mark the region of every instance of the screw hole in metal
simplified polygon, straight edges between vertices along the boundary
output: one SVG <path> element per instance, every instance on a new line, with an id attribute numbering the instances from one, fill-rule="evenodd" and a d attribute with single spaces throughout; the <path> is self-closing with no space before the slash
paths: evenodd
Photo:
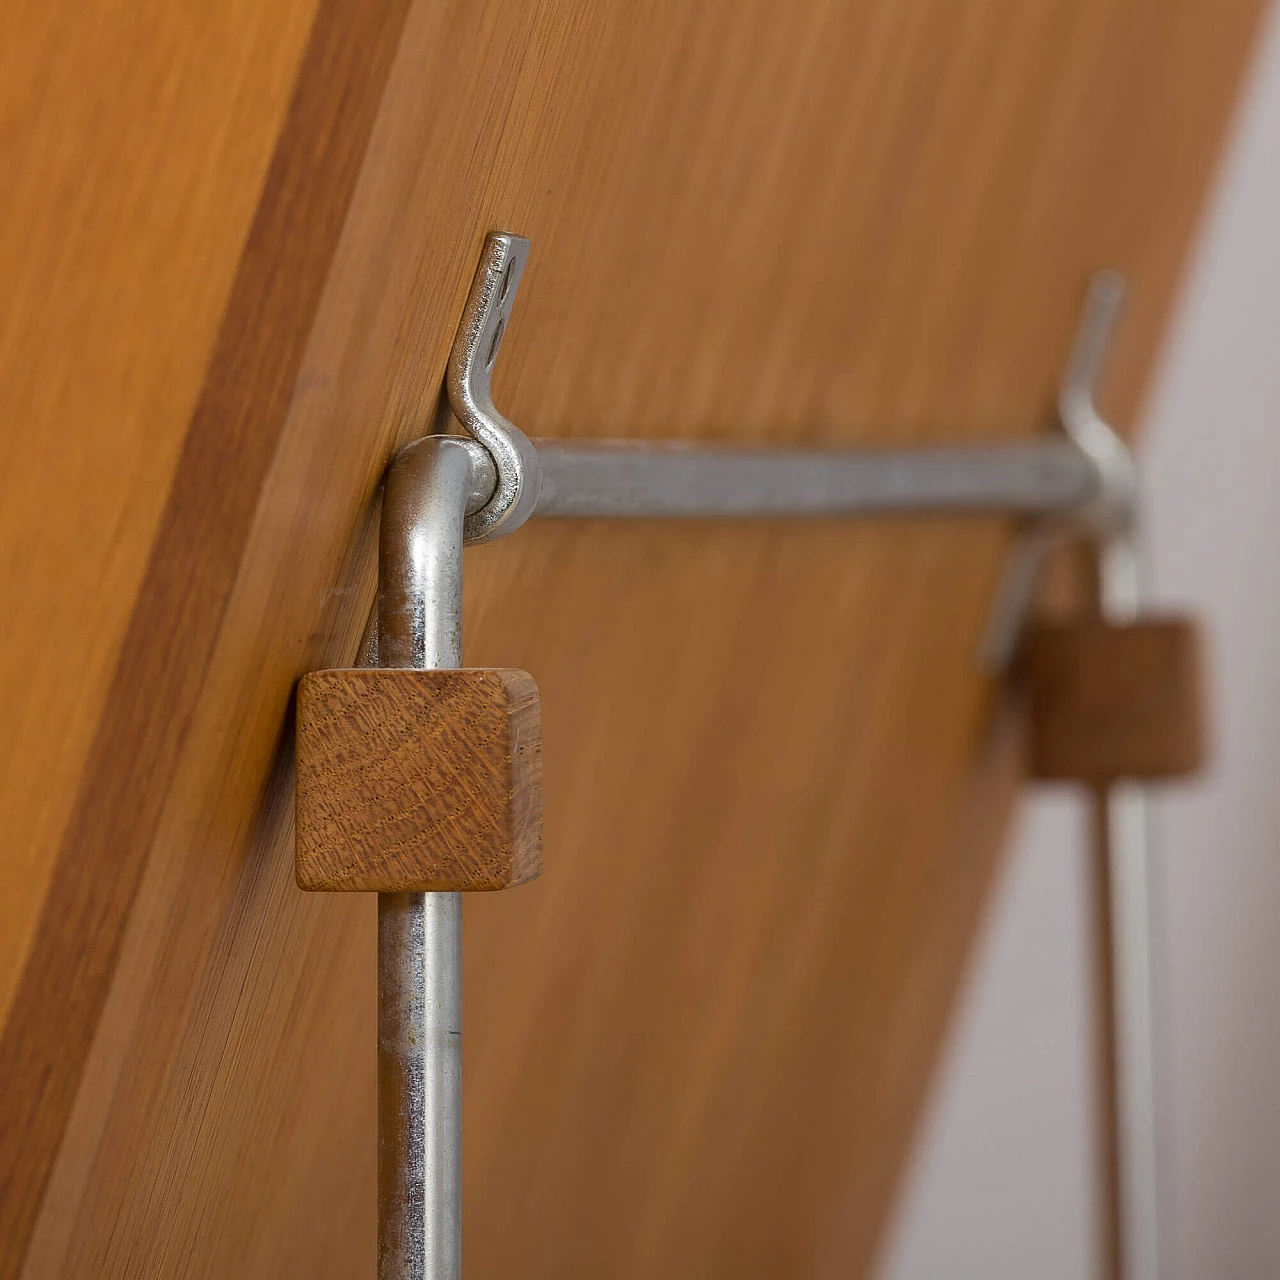
<path id="1" fill-rule="evenodd" d="M 486 368 L 491 368 L 495 360 L 497 351 L 503 335 L 505 327 L 505 318 L 499 320 L 492 339 L 490 345 L 486 361 Z"/>
<path id="2" fill-rule="evenodd" d="M 504 272 L 502 279 L 499 297 L 499 303 L 505 302 L 511 286 L 514 263 L 509 261 Z"/>

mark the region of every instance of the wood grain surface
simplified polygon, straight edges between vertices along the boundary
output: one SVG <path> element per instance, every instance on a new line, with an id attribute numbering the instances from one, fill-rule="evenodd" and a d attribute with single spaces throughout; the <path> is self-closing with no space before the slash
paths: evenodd
<path id="1" fill-rule="evenodd" d="M 1036 626 L 1028 640 L 1026 658 L 1030 727 L 1030 771 L 1035 778 L 1103 783 L 1120 778 L 1153 780 L 1188 775 L 1202 767 L 1204 755 L 1203 697 L 1199 634 L 1195 623 L 1185 618 L 1152 618 L 1124 626 L 1091 619 Z"/>
<path id="2" fill-rule="evenodd" d="M 207 347 L 180 350 L 194 382 L 166 437 L 159 423 L 145 421 L 170 464 L 157 474 L 154 458 L 144 464 L 153 525 L 145 531 L 131 589 L 117 580 L 106 587 L 126 593 L 125 625 L 105 648 L 114 667 L 100 694 L 80 780 L 62 779 L 70 795 L 49 797 L 65 814 L 57 843 L 40 869 L 46 888 L 27 902 L 31 938 L 0 1039 L 0 1078 L 5 1081 L 4 1123 L 0 1123 L 0 1275 L 16 1273 L 106 996 L 126 923 L 200 691 L 281 423 L 294 392 L 299 360 L 364 152 L 390 58 L 399 37 L 404 6 L 328 4 L 275 30 L 231 12 L 214 32 L 176 6 L 150 31 L 142 13 L 121 24 L 119 58 L 148 60 L 158 86 L 142 81 L 140 115 L 69 140 L 83 158 L 124 172 L 81 196 L 84 204 L 113 198 L 110 182 L 139 183 L 115 224 L 101 230 L 100 260 L 89 257 L 52 310 L 63 324 L 87 304 L 92 339 L 55 329 L 40 357 L 67 361 L 63 379 L 75 387 L 86 345 L 105 362 L 124 357 L 125 407 L 142 416 L 174 395 L 168 366 L 175 316 L 186 314 L 187 288 L 210 290 Z M 140 290 L 138 327 L 160 350 L 136 349 L 134 333 L 120 330 L 109 285 L 138 267 L 139 252 L 167 295 Z M 94 570 L 92 545 L 87 566 L 67 547 L 56 562 L 71 565 L 66 579 L 32 606 L 33 636 L 51 634 L 41 607 L 78 608 L 76 576 Z M 238 107 L 268 164 L 244 169 L 244 156 L 207 156 L 190 118 L 218 138 L 240 126 Z M 167 178 L 178 187 L 172 247 L 149 223 Z M 95 466 L 66 497 L 68 516 L 105 489 L 108 510 L 118 499 Z M 81 672 L 72 655 L 47 685 L 64 698 L 77 696 Z M 93 403 L 84 439 L 98 423 L 114 434 L 113 404 Z M 66 428 L 74 403 L 54 405 L 49 430 Z M 42 492 L 31 473 L 5 476 L 27 494 Z M 67 217 L 75 234 L 94 224 L 83 205 Z M 242 104 L 223 78 L 229 70 L 246 81 Z M 222 273 L 199 255 L 210 246 L 222 251 Z M 129 374 L 132 360 L 143 363 L 137 378 L 158 384 L 138 388 Z M 85 278 L 107 296 L 77 297 Z M 194 61 L 201 75 L 183 80 L 183 57 Z M 104 5 L 97 21 L 112 29 L 112 6 Z M 71 635 L 92 634 L 92 628 L 67 620 Z M 145 163 L 159 143 L 165 167 Z M 145 139 L 140 158 L 128 151 L 134 136 Z M 168 98 L 186 109 L 166 120 Z M 226 226 L 238 202 L 246 220 Z M 203 207 L 182 207 L 193 188 Z M 48 63 L 65 72 L 58 45 Z M 295 43 L 275 48 L 282 33 Z"/>
<path id="3" fill-rule="evenodd" d="M 196 6 L 99 2 L 90 5 L 19 1 L 5 5 L 0 42 L 0 109 L 5 147 L 0 208 L 0 273 L 5 281 L 0 347 L 0 460 L 0 543 L 3 547 L 5 615 L 0 656 L 4 733 L 0 738 L 0 828 L 5 834 L 0 939 L 0 1017 L 10 1006 L 85 768 L 96 764 L 95 738 L 177 465 L 291 94 L 314 8 L 312 0 Z"/>
<path id="4" fill-rule="evenodd" d="M 542 740 L 537 685 L 527 673 L 514 670 L 453 670 L 351 669 L 314 672 L 301 679 L 297 696 L 295 876 L 300 889 L 318 891 L 428 892 L 501 890 L 534 880 L 542 870 Z"/>
<path id="5" fill-rule="evenodd" d="M 19 192 L 31 226 L 57 208 L 78 229 L 102 169 L 129 194 L 102 233 L 113 254 L 28 277 L 51 320 L 4 375 L 38 398 L 72 382 L 88 350 L 131 391 L 165 396 L 166 414 L 98 398 L 50 402 L 41 448 L 84 479 L 34 495 L 18 442 L 3 477 L 27 505 L 0 525 L 22 591 L 5 635 L 6 705 L 23 708 L 4 800 L 16 816 L 2 916 L 14 989 L 0 1041 L 0 1275 L 368 1276 L 374 1257 L 374 911 L 360 895 L 301 894 L 293 882 L 291 692 L 303 671 L 350 664 L 372 601 L 377 484 L 388 456 L 434 420 L 447 352 L 486 231 L 528 234 L 534 249 L 494 380 L 498 405 L 531 434 L 847 444 L 1006 439 L 1044 427 L 1088 271 L 1110 262 L 1134 287 L 1106 398 L 1117 421 L 1132 422 L 1244 61 L 1257 0 L 1035 0 L 662 4 L 326 0 L 314 15 L 290 5 L 193 47 L 238 61 L 230 72 L 192 77 L 158 45 L 164 98 L 139 92 L 141 135 L 181 138 L 187 111 L 244 142 L 237 182 L 174 198 L 183 213 L 226 206 L 189 326 L 185 258 L 147 220 L 160 181 L 108 112 L 68 142 L 63 166 L 87 180 L 82 203 L 61 204 L 56 183 Z M 1016 734 L 999 734 L 977 782 L 992 696 L 973 659 L 1007 529 L 995 521 L 537 525 L 467 556 L 467 663 L 527 669 L 543 691 L 548 874 L 522 893 L 472 897 L 466 906 L 465 1251 L 470 1276 L 849 1276 L 868 1272 L 986 886 L 1016 760 Z M 119 85 L 114 66 L 33 7 L 25 84 Z M 152 348 L 114 319 L 112 286 L 132 265 Z M 33 156 L 61 155 L 38 131 L 66 119 L 50 94 L 26 126 Z M 126 48 L 185 20 L 160 2 Z M 31 237 L 6 232 L 3 251 L 22 261 Z M 218 155 L 192 126 L 190 155 Z"/>

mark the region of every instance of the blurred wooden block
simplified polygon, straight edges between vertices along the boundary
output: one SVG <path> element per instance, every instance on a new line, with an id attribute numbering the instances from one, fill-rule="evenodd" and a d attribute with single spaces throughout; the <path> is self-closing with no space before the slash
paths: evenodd
<path id="1" fill-rule="evenodd" d="M 356 669 L 313 672 L 299 684 L 297 719 L 296 879 L 305 890 L 400 892 L 404 891 L 497 890 L 530 881 L 541 872 L 542 805 L 540 700 L 534 679 L 523 671 L 503 669 L 436 670 Z"/>
<path id="2" fill-rule="evenodd" d="M 1040 626 L 1031 633 L 1027 656 L 1031 711 L 1031 772 L 1035 778 L 1104 781 L 1119 778 L 1159 778 L 1185 775 L 1200 767 L 1203 757 L 1199 643 L 1196 626 L 1186 619 L 1158 619 L 1116 626 L 1097 620 Z"/>

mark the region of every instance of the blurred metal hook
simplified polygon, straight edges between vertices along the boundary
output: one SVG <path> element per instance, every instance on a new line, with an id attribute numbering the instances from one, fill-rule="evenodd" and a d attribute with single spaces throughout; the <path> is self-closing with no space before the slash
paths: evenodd
<path id="1" fill-rule="evenodd" d="M 1006 561 L 981 646 L 982 664 L 996 673 L 1005 670 L 1015 654 L 1032 602 L 1038 575 L 1048 551 L 1067 538 L 1083 534 L 1097 541 L 1102 556 L 1117 561 L 1133 559 L 1120 549 L 1131 543 L 1136 517 L 1136 474 L 1130 448 L 1104 419 L 1097 406 L 1097 392 L 1123 301 L 1126 283 L 1115 270 L 1101 270 L 1092 276 L 1056 401 L 1061 428 L 1095 468 L 1096 482 L 1091 497 L 1068 514 L 1036 518 L 1018 533 Z M 1136 577 L 1131 590 L 1130 617 L 1137 606 Z M 1103 574 L 1119 587 L 1120 573 Z M 1121 608 L 1119 597 L 1110 603 L 1109 614 Z"/>

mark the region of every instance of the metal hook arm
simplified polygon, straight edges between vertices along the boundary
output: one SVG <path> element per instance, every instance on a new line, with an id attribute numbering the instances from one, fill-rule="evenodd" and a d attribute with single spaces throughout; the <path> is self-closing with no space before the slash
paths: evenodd
<path id="1" fill-rule="evenodd" d="M 1136 479 L 1133 458 L 1127 445 L 1102 416 L 1097 406 L 1097 391 L 1123 302 L 1126 287 L 1122 276 L 1114 270 L 1102 270 L 1092 276 L 1072 350 L 1059 390 L 1058 407 L 1062 428 L 1082 452 L 1095 464 L 1098 478 L 1097 498 L 1075 515 L 1076 522 L 1086 525 L 1100 541 L 1131 532 L 1136 510 Z"/>
<path id="2" fill-rule="evenodd" d="M 1125 289 L 1123 277 L 1115 270 L 1102 270 L 1092 277 L 1056 400 L 1063 431 L 1092 466 L 1095 480 L 1089 498 L 1064 514 L 1056 513 L 1035 520 L 1017 536 L 1001 578 L 981 649 L 983 664 L 993 671 L 1003 670 L 1012 658 L 1032 602 L 1038 572 L 1047 552 L 1065 536 L 1082 531 L 1097 541 L 1105 561 L 1128 561 L 1136 517 L 1137 500 L 1135 467 L 1129 447 L 1102 416 L 1097 406 L 1097 393 L 1111 341 L 1122 306 Z M 1113 610 L 1121 604 L 1118 599 L 1111 601 Z"/>
<path id="3" fill-rule="evenodd" d="M 529 240 L 509 233 L 489 233 L 448 363 L 446 382 L 449 404 L 460 425 L 488 451 L 497 473 L 496 487 L 486 504 L 465 520 L 466 543 L 488 542 L 516 530 L 534 513 L 541 489 L 541 470 L 537 450 L 524 434 L 497 411 L 492 399 L 491 374 L 504 336 L 529 250 Z"/>

